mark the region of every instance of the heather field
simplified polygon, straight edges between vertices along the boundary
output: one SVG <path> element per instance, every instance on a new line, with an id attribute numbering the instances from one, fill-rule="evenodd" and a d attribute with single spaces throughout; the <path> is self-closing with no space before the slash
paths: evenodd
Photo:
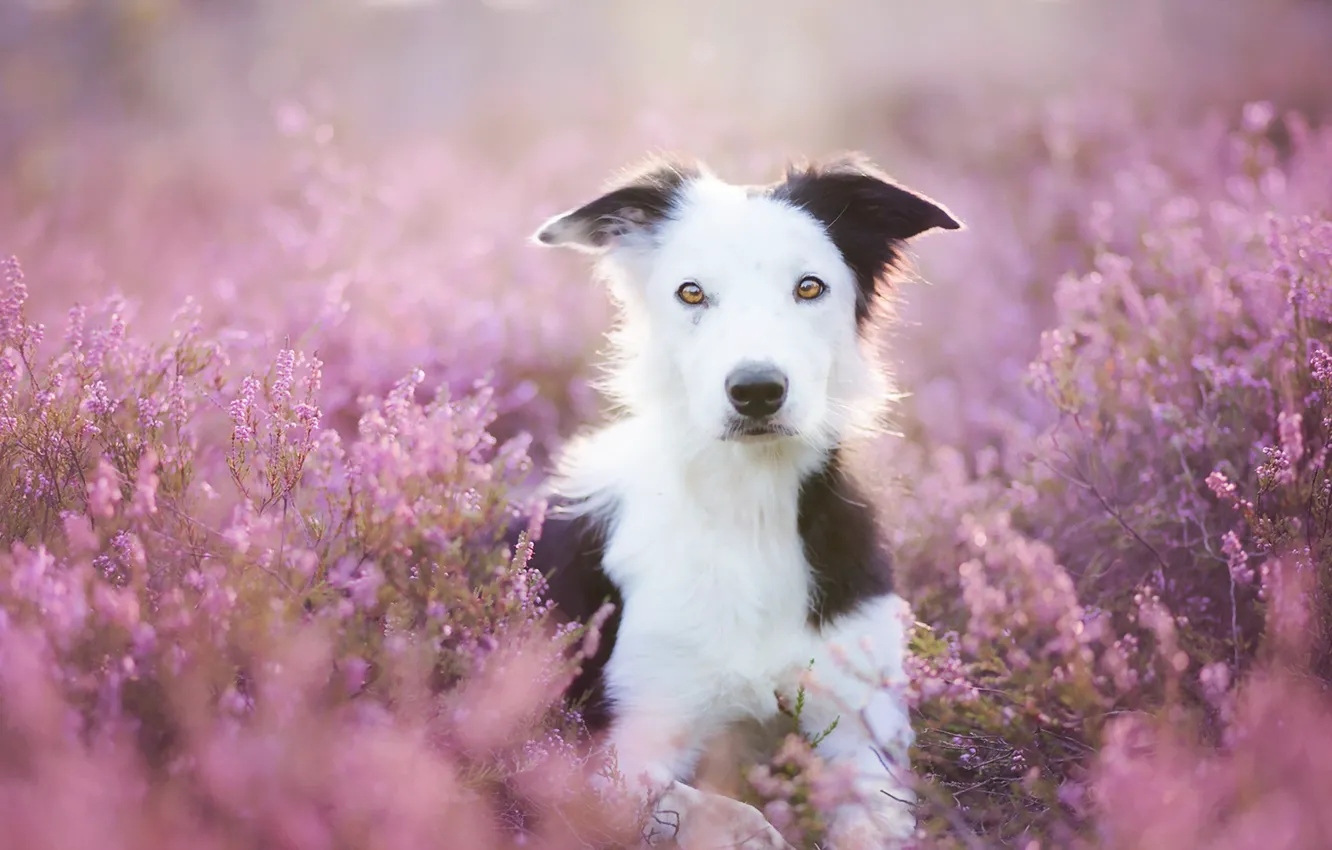
<path id="1" fill-rule="evenodd" d="M 560 442 L 605 414 L 591 385 L 611 307 L 581 258 L 537 249 L 526 238 L 545 217 L 588 199 L 613 172 L 658 149 L 698 155 L 731 181 L 772 180 L 786 159 L 856 149 L 957 213 L 967 230 L 921 241 L 879 344 L 902 392 L 892 430 L 875 444 L 876 497 L 914 620 L 906 690 L 914 712 L 921 848 L 1315 850 L 1332 846 L 1332 7 L 1319 0 L 802 3 L 423 2 L 8 1 L 0 10 L 0 848 L 483 850 L 636 846 L 642 813 L 580 780 L 587 736 L 561 696 L 598 628 L 554 628 L 538 581 L 504 539 L 542 516 L 533 492 Z M 814 848 L 845 785 L 794 733 L 738 775 L 734 786 L 798 847 Z"/>

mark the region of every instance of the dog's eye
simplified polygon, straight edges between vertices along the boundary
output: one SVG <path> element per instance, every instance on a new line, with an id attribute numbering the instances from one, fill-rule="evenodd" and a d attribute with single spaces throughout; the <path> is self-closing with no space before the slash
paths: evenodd
<path id="1" fill-rule="evenodd" d="M 698 284 L 691 282 L 686 282 L 679 287 L 676 292 L 676 296 L 684 303 L 693 306 L 699 305 L 705 301 L 706 297 L 705 293 Z"/>
<path id="2" fill-rule="evenodd" d="M 800 280 L 795 290 L 796 296 L 802 300 L 812 300 L 821 296 L 827 289 L 826 285 L 819 279 L 813 276 L 806 276 Z"/>

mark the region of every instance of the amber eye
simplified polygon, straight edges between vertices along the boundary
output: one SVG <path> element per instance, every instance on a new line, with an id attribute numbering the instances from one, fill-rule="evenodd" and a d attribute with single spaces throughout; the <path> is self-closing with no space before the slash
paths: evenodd
<path id="1" fill-rule="evenodd" d="M 686 282 L 677 289 L 676 294 L 679 299 L 686 304 L 693 306 L 699 305 L 705 301 L 706 295 L 702 289 L 698 284 L 691 282 Z"/>
<path id="2" fill-rule="evenodd" d="M 797 297 L 802 300 L 812 300 L 817 298 L 823 294 L 826 290 L 826 285 L 816 277 L 812 276 L 805 276 L 798 284 L 795 290 Z"/>

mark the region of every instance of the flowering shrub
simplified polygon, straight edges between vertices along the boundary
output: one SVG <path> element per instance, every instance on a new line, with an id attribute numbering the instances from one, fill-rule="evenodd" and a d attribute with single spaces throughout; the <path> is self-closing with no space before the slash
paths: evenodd
<path id="1" fill-rule="evenodd" d="M 915 639 L 923 734 L 917 751 L 977 832 L 1018 840 L 1045 837 L 1062 846 L 1095 836 L 1104 847 L 1157 846 L 1143 836 L 1184 836 L 1176 846 L 1215 846 L 1207 819 L 1225 797 L 1196 801 L 1202 815 L 1136 808 L 1124 777 L 1144 784 L 1151 767 L 1125 768 L 1132 719 L 1159 712 L 1179 771 L 1195 715 L 1207 737 L 1246 741 L 1271 719 L 1287 680 L 1266 673 L 1245 681 L 1249 668 L 1296 670 L 1328 680 L 1330 607 L 1328 350 L 1332 327 L 1332 233 L 1326 204 L 1332 134 L 1309 128 L 1298 115 L 1278 122 L 1265 105 L 1255 105 L 1237 132 L 1195 139 L 1194 151 L 1212 151 L 1218 171 L 1203 183 L 1144 164 L 1118 174 L 1119 187 L 1093 206 L 1086 267 L 1065 273 L 1054 290 L 1055 326 L 1043 334 L 1029 383 L 1048 400 L 1056 417 L 1045 430 L 1017 429 L 980 448 L 938 446 L 917 459 L 919 479 L 893 512 L 904 529 L 904 564 L 924 625 Z M 1277 846 L 1313 846 L 1302 817 L 1264 798 L 1243 810 L 1257 824 L 1294 817 Z M 1298 696 L 1309 735 L 1332 722 L 1317 698 Z M 1230 784 L 1243 754 L 1199 757 Z M 1259 846 L 1249 831 L 1224 846 Z"/>
<path id="2" fill-rule="evenodd" d="M 534 813 L 583 802 L 555 775 L 579 764 L 568 740 L 578 721 L 558 704 L 570 671 L 564 651 L 583 629 L 551 630 L 536 575 L 524 567 L 526 549 L 508 554 L 502 537 L 520 508 L 510 488 L 528 472 L 524 440 L 498 444 L 486 431 L 495 414 L 490 390 L 418 402 L 422 371 L 406 376 L 382 399 L 367 398 L 352 440 L 321 426 L 319 358 L 283 348 L 266 371 L 236 375 L 225 343 L 202 336 L 197 316 L 187 310 L 166 344 L 152 345 L 134 336 L 116 299 L 100 310 L 72 309 L 63 347 L 50 359 L 40 355 L 44 329 L 25 316 L 26 281 L 16 259 L 4 264 L 3 393 L 0 398 L 4 493 L 0 662 L 1 779 L 8 788 L 3 818 L 29 846 L 83 845 L 112 823 L 132 846 L 170 846 L 182 840 L 228 846 L 314 846 L 333 840 L 391 848 L 449 837 L 477 847 L 495 839 L 495 821 L 484 810 Z M 100 808 L 76 823 L 54 821 L 23 802 L 47 794 L 80 808 L 89 793 Z M 110 779 L 128 769 L 129 785 Z"/>
<path id="3" fill-rule="evenodd" d="M 32 279 L 11 259 L 0 268 L 0 818 L 18 846 L 400 847 L 611 846 L 633 843 L 642 813 L 584 787 L 585 735 L 561 695 L 579 658 L 596 650 L 597 627 L 557 627 L 512 532 L 541 518 L 530 487 L 551 447 L 598 411 L 585 383 L 607 306 L 560 258 L 531 255 L 520 243 L 555 190 L 584 191 L 614 160 L 677 141 L 658 126 L 609 132 L 598 150 L 550 139 L 499 165 L 464 145 L 361 163 L 331 123 L 289 106 L 278 123 L 295 145 L 296 165 L 238 215 L 202 218 L 135 297 L 83 298 L 129 270 L 113 254 L 149 255 L 156 229 L 112 233 L 90 259 L 36 216 L 12 222 Z M 1197 122 L 1145 132 L 1133 113 L 1097 101 L 1023 118 L 980 153 L 964 151 L 938 191 L 972 226 L 946 257 L 921 247 L 935 290 L 903 289 L 903 312 L 921 324 L 896 328 L 890 354 L 910 392 L 897 417 L 902 436 L 876 445 L 882 511 L 915 619 L 907 689 L 915 714 L 921 847 L 1315 847 L 1332 827 L 1321 803 L 1332 736 L 1332 584 L 1332 130 L 1257 103 L 1233 123 Z M 816 846 L 846 785 L 787 724 L 736 789 L 800 846 Z M 757 142 L 722 122 L 708 131 L 734 163 Z M 486 205 L 451 203 L 469 183 L 486 185 Z M 962 180 L 969 154 L 990 170 Z"/>

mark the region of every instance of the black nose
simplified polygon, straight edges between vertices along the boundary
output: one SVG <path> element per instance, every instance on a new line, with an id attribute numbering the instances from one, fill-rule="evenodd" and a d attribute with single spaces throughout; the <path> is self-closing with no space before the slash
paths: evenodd
<path id="1" fill-rule="evenodd" d="M 761 418 L 776 413 L 783 404 L 788 384 L 786 376 L 776 368 L 768 365 L 748 364 L 737 367 L 726 379 L 726 390 L 733 406 L 740 414 L 752 418 Z"/>

